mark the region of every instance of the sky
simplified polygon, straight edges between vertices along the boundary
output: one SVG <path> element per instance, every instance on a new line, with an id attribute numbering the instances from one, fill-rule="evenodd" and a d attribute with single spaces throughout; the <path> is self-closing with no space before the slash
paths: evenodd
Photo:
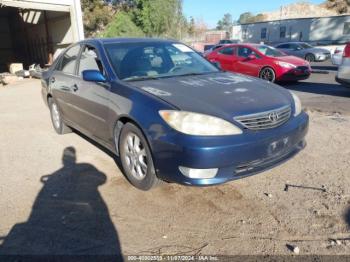
<path id="1" fill-rule="evenodd" d="M 297 2 L 296 0 L 247 0 L 243 1 L 237 0 L 183 0 L 183 6 L 185 15 L 188 17 L 200 18 L 204 20 L 210 28 L 216 27 L 217 21 L 221 19 L 225 13 L 230 13 L 233 17 L 234 20 L 238 20 L 241 13 L 247 12 L 251 12 L 254 14 L 271 11 L 279 10 L 280 6 L 285 5 L 292 3 Z M 317 4 L 324 2 L 324 0 L 309 0 L 308 2 L 312 3 Z"/>

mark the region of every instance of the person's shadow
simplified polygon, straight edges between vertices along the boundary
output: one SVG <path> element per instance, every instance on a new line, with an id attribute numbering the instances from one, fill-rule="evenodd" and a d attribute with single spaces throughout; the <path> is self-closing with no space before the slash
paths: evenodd
<path id="1" fill-rule="evenodd" d="M 0 255 L 31 255 L 36 254 L 59 255 L 114 255 L 121 256 L 121 250 L 118 237 L 117 232 L 110 218 L 108 209 L 97 188 L 106 182 L 106 176 L 90 164 L 76 164 L 76 150 L 72 147 L 67 147 L 63 153 L 63 167 L 57 171 L 50 175 L 43 176 L 41 180 L 43 187 L 39 193 L 34 203 L 29 219 L 24 223 L 16 224 L 5 238 L 0 246 Z"/>

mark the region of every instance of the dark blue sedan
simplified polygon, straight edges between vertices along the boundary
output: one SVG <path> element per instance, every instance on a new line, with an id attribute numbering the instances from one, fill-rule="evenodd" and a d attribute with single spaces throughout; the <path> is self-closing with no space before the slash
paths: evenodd
<path id="1" fill-rule="evenodd" d="M 305 147 L 305 138 L 308 128 L 308 116 L 302 110 L 300 101 L 297 96 L 279 86 L 258 79 L 237 74 L 222 72 L 186 45 L 175 41 L 151 39 L 94 39 L 80 42 L 66 49 L 43 76 L 42 94 L 50 109 L 53 126 L 57 133 L 63 134 L 75 129 L 86 135 L 119 156 L 125 176 L 136 187 L 143 190 L 149 190 L 161 181 L 174 182 L 186 185 L 203 186 L 219 184 L 252 175 L 275 166 L 289 159 Z"/>

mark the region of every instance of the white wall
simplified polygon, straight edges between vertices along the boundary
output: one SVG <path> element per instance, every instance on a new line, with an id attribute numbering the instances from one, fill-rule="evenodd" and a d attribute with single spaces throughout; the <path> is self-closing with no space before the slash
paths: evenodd
<path id="1" fill-rule="evenodd" d="M 313 18 L 287 20 L 275 21 L 251 24 L 235 26 L 233 27 L 232 32 L 233 38 L 238 39 L 244 42 L 251 42 L 258 43 L 262 41 L 269 43 L 275 43 L 289 41 L 294 41 L 319 42 L 330 43 L 336 41 L 341 41 L 345 42 L 350 40 L 350 35 L 343 35 L 344 23 L 350 22 L 350 16 L 339 16 L 337 17 Z M 280 38 L 280 27 L 286 26 L 286 38 Z M 267 39 L 261 39 L 261 31 L 263 28 L 267 28 Z M 243 30 L 247 30 L 247 39 L 242 39 Z"/>

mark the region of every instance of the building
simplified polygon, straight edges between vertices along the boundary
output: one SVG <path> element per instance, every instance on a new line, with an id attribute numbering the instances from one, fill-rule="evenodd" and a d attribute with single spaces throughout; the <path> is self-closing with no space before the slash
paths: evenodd
<path id="1" fill-rule="evenodd" d="M 274 21 L 262 22 L 240 25 L 234 26 L 232 32 L 232 39 L 238 39 L 243 42 L 247 42 L 258 43 L 263 42 L 271 44 L 279 43 L 289 41 L 300 41 L 309 42 L 313 44 L 327 45 L 334 44 L 344 44 L 350 40 L 350 15 L 343 15 L 341 16 L 320 17 L 314 18 L 307 18 L 289 19 Z"/>
<path id="2" fill-rule="evenodd" d="M 36 63 L 43 65 L 52 63 L 53 57 L 63 49 L 73 42 L 83 39 L 84 37 L 81 7 L 80 0 L 62 0 L 58 1 L 52 0 L 0 0 L 0 72 L 8 71 L 8 64 L 15 62 L 23 63 L 26 67 L 31 64 Z"/>

